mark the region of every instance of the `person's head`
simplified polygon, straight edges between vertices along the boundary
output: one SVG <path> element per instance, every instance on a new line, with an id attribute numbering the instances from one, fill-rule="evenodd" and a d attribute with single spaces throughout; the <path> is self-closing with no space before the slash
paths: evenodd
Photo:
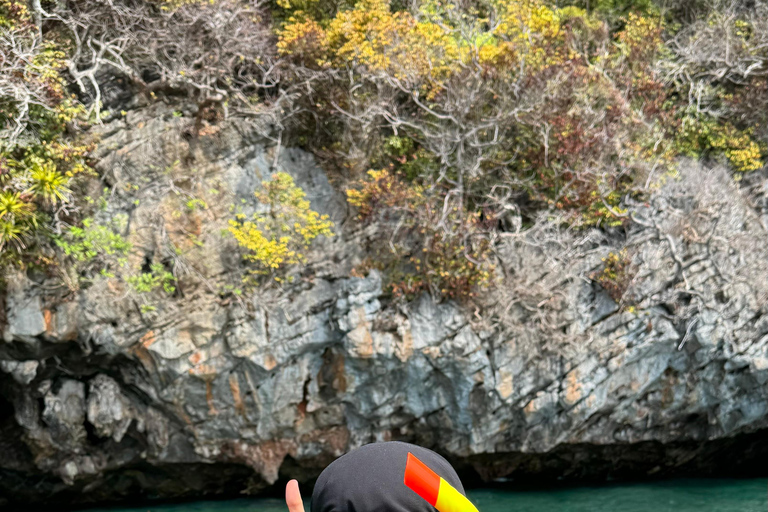
<path id="1" fill-rule="evenodd" d="M 331 463 L 319 476 L 312 495 L 311 512 L 435 512 L 435 507 L 441 512 L 477 512 L 464 497 L 464 490 L 460 480 L 454 469 L 444 458 L 432 451 L 415 445 L 399 442 L 387 442 L 370 444 L 354 450 Z M 290 512 L 304 512 L 297 481 L 291 480 L 286 489 L 286 501 Z"/>

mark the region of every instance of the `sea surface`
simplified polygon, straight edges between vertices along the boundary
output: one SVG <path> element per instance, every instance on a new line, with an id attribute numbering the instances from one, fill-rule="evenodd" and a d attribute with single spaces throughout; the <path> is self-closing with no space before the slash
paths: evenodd
<path id="1" fill-rule="evenodd" d="M 768 512 L 768 479 L 728 480 L 708 480 L 679 480 L 651 483 L 612 485 L 549 490 L 523 491 L 507 491 L 484 489 L 469 490 L 469 496 L 481 512 Z M 128 508 L 92 509 L 87 512 L 287 512 L 284 502 L 278 499 L 240 499 L 228 501 L 200 501 L 181 504 L 153 505 Z"/>

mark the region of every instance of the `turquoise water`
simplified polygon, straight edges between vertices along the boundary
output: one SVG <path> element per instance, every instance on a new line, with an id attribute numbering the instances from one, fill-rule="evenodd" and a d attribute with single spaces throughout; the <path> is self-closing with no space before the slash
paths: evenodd
<path id="1" fill-rule="evenodd" d="M 475 490 L 469 492 L 470 497 L 481 512 L 764 512 L 768 511 L 768 479 L 751 479 L 747 480 L 681 480 L 664 482 L 521 492 L 517 491 Z M 132 508 L 99 509 L 99 512 L 287 512 L 284 503 L 277 499 L 241 499 L 229 501 L 201 501 L 183 504 L 148 506 Z"/>

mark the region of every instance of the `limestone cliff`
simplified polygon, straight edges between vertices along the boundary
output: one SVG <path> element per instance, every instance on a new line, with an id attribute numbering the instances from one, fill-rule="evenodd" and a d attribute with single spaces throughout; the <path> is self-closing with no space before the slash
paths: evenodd
<path id="1" fill-rule="evenodd" d="M 433 447 L 453 461 L 465 476 L 486 481 L 533 478 L 541 480 L 744 473 L 768 453 L 768 266 L 766 178 L 755 175 L 749 185 L 737 186 L 724 171 L 689 166 L 649 196 L 648 202 L 630 205 L 628 229 L 613 232 L 575 231 L 545 221 L 499 241 L 499 285 L 472 308 L 423 296 L 407 304 L 391 300 L 376 270 L 357 278 L 351 270 L 364 259 L 372 227 L 360 228 L 338 189 L 308 153 L 276 144 L 246 125 L 227 121 L 193 137 L 185 131 L 190 119 L 158 104 L 101 126 L 96 165 L 110 191 L 99 218 L 127 218 L 122 234 L 132 243 L 131 266 L 171 259 L 178 281 L 175 295 L 156 300 L 155 310 L 144 309 L 123 282 L 105 277 L 63 288 L 60 276 L 10 275 L 0 319 L 0 505 L 15 507 L 35 502 L 70 503 L 261 492 L 287 476 L 310 482 L 329 461 L 352 448 L 376 440 L 402 439 Z M 293 282 L 241 294 L 228 293 L 239 281 L 242 264 L 236 243 L 222 234 L 234 204 L 251 211 L 258 207 L 252 191 L 276 169 L 290 173 L 317 209 L 336 223 L 336 237 L 316 240 L 306 265 L 294 271 Z M 619 305 L 598 281 L 609 257 L 623 249 L 628 255 L 625 302 Z M 205 198 L 206 208 L 184 210 L 185 190 Z"/>

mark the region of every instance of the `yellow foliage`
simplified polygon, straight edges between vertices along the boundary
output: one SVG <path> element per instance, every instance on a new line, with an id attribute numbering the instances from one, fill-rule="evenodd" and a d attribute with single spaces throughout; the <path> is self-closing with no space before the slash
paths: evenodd
<path id="1" fill-rule="evenodd" d="M 337 59 L 352 63 L 358 63 L 366 65 L 373 70 L 384 70 L 388 68 L 391 61 L 387 52 L 388 48 L 404 37 L 412 26 L 412 18 L 406 13 L 391 14 L 389 6 L 384 0 L 363 0 L 356 5 L 355 9 L 349 11 L 341 12 L 331 21 L 327 35 L 329 45 L 334 49 Z"/>
<path id="2" fill-rule="evenodd" d="M 439 91 L 440 84 L 455 68 L 458 63 L 458 45 L 446 28 L 427 21 L 417 21 L 409 12 L 391 12 L 389 2 L 385 0 L 361 0 L 352 10 L 340 12 L 330 23 L 327 33 L 328 46 L 332 50 L 337 64 L 345 65 L 364 65 L 373 71 L 384 71 L 411 86 L 423 85 L 428 95 L 433 96 Z"/>
<path id="3" fill-rule="evenodd" d="M 610 252 L 607 257 L 602 259 L 604 267 L 602 270 L 592 273 L 591 278 L 601 285 L 608 293 L 614 301 L 621 304 L 624 300 L 624 296 L 636 273 L 636 269 L 631 265 L 631 258 L 626 248 L 616 252 Z"/>
<path id="4" fill-rule="evenodd" d="M 20 25 L 31 23 L 31 18 L 30 13 L 25 1 L 21 0 L 0 0 L 0 27 L 12 30 L 18 29 Z"/>
<path id="5" fill-rule="evenodd" d="M 683 124 L 683 129 L 676 143 L 677 150 L 689 156 L 698 157 L 707 152 L 712 152 L 724 156 L 737 172 L 747 172 L 760 169 L 763 165 L 763 148 L 753 139 L 751 130 L 739 130 L 730 123 L 719 124 L 714 119 L 694 119 L 686 118 Z"/>
<path id="6" fill-rule="evenodd" d="M 375 208 L 396 208 L 405 206 L 411 208 L 418 208 L 424 199 L 422 186 L 414 184 L 407 185 L 387 170 L 368 170 L 369 180 L 361 180 L 356 183 L 357 188 L 346 189 L 347 199 L 350 204 L 358 209 L 360 219 L 368 218 L 373 212 Z"/>
<path id="7" fill-rule="evenodd" d="M 319 65 L 332 64 L 339 66 L 365 66 L 372 71 L 383 71 L 404 82 L 410 87 L 420 88 L 431 98 L 439 91 L 442 81 L 456 69 L 459 63 L 459 46 L 447 29 L 435 23 L 418 20 L 408 12 L 391 12 L 389 0 L 360 0 L 353 9 L 341 11 L 329 22 L 326 31 L 305 12 L 295 12 L 279 32 L 278 48 L 281 54 L 310 59 Z"/>
<path id="8" fill-rule="evenodd" d="M 318 65 L 363 66 L 374 72 L 383 72 L 405 83 L 407 87 L 421 90 L 432 100 L 441 90 L 446 80 L 460 72 L 471 59 L 477 58 L 481 64 L 517 70 L 522 62 L 529 72 L 539 71 L 549 66 L 562 63 L 571 56 L 567 45 L 563 24 L 576 18 L 584 18 L 586 26 L 593 28 L 600 23 L 590 19 L 583 10 L 572 7 L 560 9 L 548 6 L 541 0 L 527 0 L 512 2 L 494 0 L 491 4 L 498 22 L 491 31 L 486 26 L 487 19 L 479 19 L 469 22 L 475 35 L 469 36 L 452 23 L 449 13 L 454 5 L 425 1 L 417 15 L 404 11 L 392 12 L 389 0 L 359 0 L 352 9 L 342 10 L 327 22 L 325 29 L 306 12 L 296 10 L 279 32 L 278 48 L 281 54 L 313 59 Z"/>
<path id="9" fill-rule="evenodd" d="M 631 12 L 627 17 L 624 29 L 618 34 L 616 48 L 619 54 L 641 72 L 652 65 L 655 55 L 663 48 L 662 29 L 662 21 L 660 17 L 642 16 Z"/>
<path id="10" fill-rule="evenodd" d="M 569 7 L 562 9 L 548 6 L 539 0 L 525 0 L 517 2 L 493 2 L 499 21 L 493 33 L 496 43 L 490 41 L 479 49 L 480 61 L 486 64 L 516 66 L 523 64 L 531 71 L 539 71 L 548 66 L 562 63 L 569 56 L 564 35 L 563 22 L 576 17 L 587 17 L 586 13 L 580 9 Z"/>
<path id="11" fill-rule="evenodd" d="M 332 236 L 333 223 L 329 220 L 327 215 L 322 215 L 310 209 L 310 204 L 301 188 L 295 185 L 293 178 L 286 173 L 280 172 L 273 175 L 271 180 L 262 182 L 263 190 L 255 192 L 255 196 L 266 208 L 266 212 L 257 212 L 249 220 L 242 213 L 230 220 L 228 230 L 247 252 L 245 259 L 258 265 L 255 274 L 262 275 L 271 273 L 287 265 L 297 264 L 306 260 L 303 252 L 315 238 L 321 235 Z"/>
<path id="12" fill-rule="evenodd" d="M 319 23 L 299 13 L 290 17 L 279 34 L 277 45 L 278 52 L 282 55 L 290 55 L 300 59 L 305 62 L 312 62 L 320 67 L 326 63 L 327 51 L 327 38 L 325 32 Z"/>
<path id="13" fill-rule="evenodd" d="M 754 171 L 760 169 L 763 165 L 763 155 L 759 144 L 753 140 L 748 133 L 738 131 L 731 125 L 724 125 L 722 129 L 716 132 L 712 138 L 710 143 L 712 148 L 721 151 L 731 164 L 736 171 L 743 172 Z"/>

